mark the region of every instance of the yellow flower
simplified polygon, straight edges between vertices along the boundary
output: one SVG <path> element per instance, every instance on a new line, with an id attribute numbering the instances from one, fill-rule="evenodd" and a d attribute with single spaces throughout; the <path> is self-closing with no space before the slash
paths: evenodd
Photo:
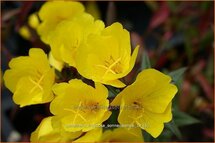
<path id="1" fill-rule="evenodd" d="M 75 80 L 70 80 L 69 83 L 62 83 L 54 85 L 53 88 L 54 93 L 57 95 L 55 99 L 51 102 L 50 106 L 50 110 L 52 114 L 56 115 L 56 120 L 53 120 L 53 124 L 57 124 L 54 122 L 60 121 L 64 129 L 67 131 L 75 132 L 76 131 L 81 131 L 85 132 L 93 129 L 96 127 L 101 125 L 103 121 L 107 120 L 111 114 L 111 113 L 112 112 L 108 111 L 109 102 L 107 99 L 108 94 L 108 90 L 103 85 L 99 83 L 95 83 L 95 88 L 92 87 L 84 83 L 80 80 L 74 79 Z"/>
<path id="2" fill-rule="evenodd" d="M 123 87 L 126 85 L 117 79 L 124 77 L 132 70 L 135 63 L 136 58 L 138 51 L 136 47 L 131 57 L 131 49 L 129 32 L 123 28 L 120 23 L 115 23 L 110 26 L 105 28 L 100 34 L 92 34 L 88 37 L 86 42 L 81 45 L 77 52 L 76 57 L 76 65 L 77 69 L 81 75 L 96 82 L 100 82 L 104 84 L 111 85 L 117 87 Z"/>
<path id="3" fill-rule="evenodd" d="M 49 36 L 59 23 L 60 23 L 65 20 L 70 19 L 79 14 L 84 12 L 84 7 L 81 3 L 77 2 L 67 1 L 49 1 L 44 4 L 39 11 L 39 17 L 42 22 L 39 26 L 37 30 L 38 33 L 43 41 L 44 42 L 48 44 L 49 42 Z"/>
<path id="4" fill-rule="evenodd" d="M 31 36 L 31 33 L 28 27 L 24 25 L 24 26 L 21 27 L 18 32 L 19 32 L 19 33 L 24 39 L 29 40 L 30 40 Z"/>
<path id="5" fill-rule="evenodd" d="M 100 141 L 105 142 L 143 142 L 143 138 L 142 133 L 140 128 L 131 128 L 127 129 L 129 128 L 119 127 L 121 128 L 117 128 L 113 130 L 106 130 L 103 134 Z"/>
<path id="6" fill-rule="evenodd" d="M 10 91 L 14 93 L 13 98 L 13 99 L 15 103 L 20 105 L 20 107 L 26 106 L 29 105 L 50 102 L 53 98 L 52 90 L 51 89 L 55 79 L 54 70 L 50 67 L 46 54 L 41 49 L 37 48 L 32 48 L 29 52 L 29 56 L 23 56 L 15 58 L 10 61 L 9 66 L 11 69 L 7 70 L 4 75 L 4 79 L 6 87 L 9 88 Z"/>
<path id="7" fill-rule="evenodd" d="M 33 132 L 32 132 L 30 140 L 32 142 L 63 142 L 72 141 L 82 135 L 82 132 L 68 132 L 61 130 L 63 129 L 54 128 L 52 125 L 52 118 L 53 118 L 52 116 L 44 119 L 42 121 L 35 131 Z"/>
<path id="8" fill-rule="evenodd" d="M 94 33 L 99 33 L 103 28 L 104 30 L 104 24 L 101 20 L 94 21 L 94 18 L 90 15 L 86 13 L 84 13 L 77 16 L 71 20 L 66 20 L 60 23 L 56 28 L 51 37 L 50 35 L 50 41 L 51 51 L 53 55 L 57 60 L 62 61 L 69 64 L 71 66 L 76 66 L 75 61 L 76 52 L 82 42 L 84 42 L 88 35 Z"/>
<path id="9" fill-rule="evenodd" d="M 144 129 L 154 137 L 159 136 L 162 131 L 164 127 L 164 123 L 168 122 L 172 119 L 171 106 L 171 101 L 175 95 L 177 91 L 177 87 L 170 83 L 171 79 L 170 77 L 154 69 L 146 69 L 141 72 L 137 77 L 136 81 L 131 85 L 126 87 L 122 92 L 118 94 L 111 104 L 112 106 L 116 106 L 120 105 L 120 113 L 118 117 L 118 122 L 121 124 L 129 124 L 134 126 L 138 126 Z"/>
<path id="10" fill-rule="evenodd" d="M 38 17 L 36 13 L 34 13 L 30 15 L 28 19 L 28 23 L 31 28 L 35 29 L 39 26 L 40 22 Z"/>

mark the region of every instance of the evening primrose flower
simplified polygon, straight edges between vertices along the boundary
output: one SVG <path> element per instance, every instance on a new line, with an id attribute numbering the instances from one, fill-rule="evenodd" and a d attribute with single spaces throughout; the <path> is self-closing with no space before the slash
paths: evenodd
<path id="1" fill-rule="evenodd" d="M 75 17 L 71 20 L 66 20 L 62 22 L 58 25 L 54 31 L 52 36 L 50 36 L 50 40 L 51 52 L 56 59 L 63 62 L 67 63 L 71 66 L 76 67 L 75 58 L 77 50 L 81 44 L 81 43 L 85 41 L 89 34 L 95 34 L 101 32 L 102 29 L 104 29 L 104 24 L 102 21 L 98 20 L 94 21 L 94 18 L 90 15 L 86 13 L 82 14 L 79 14 L 81 15 Z"/>
<path id="2" fill-rule="evenodd" d="M 53 116 L 49 117 L 48 117 L 42 120 L 40 124 L 34 132 L 32 132 L 30 140 L 32 142 L 67 142 L 72 141 L 82 135 L 82 133 L 81 131 L 75 132 L 67 132 L 59 128 L 54 128 L 52 125 L 52 120 Z"/>
<path id="3" fill-rule="evenodd" d="M 115 23 L 110 26 L 105 28 L 100 34 L 93 34 L 89 35 L 86 42 L 82 44 L 78 50 L 76 57 L 76 67 L 79 72 L 82 76 L 86 78 L 91 79 L 96 82 L 99 82 L 104 84 L 111 85 L 117 87 L 123 87 L 126 85 L 117 79 L 124 77 L 132 70 L 135 63 L 138 51 L 136 47 L 131 57 L 131 49 L 129 32 L 123 28 L 120 23 Z"/>
<path id="4" fill-rule="evenodd" d="M 101 138 L 100 141 L 103 142 L 143 142 L 143 138 L 142 133 L 140 128 L 134 128 L 130 129 L 119 127 L 121 128 L 116 128 L 112 130 L 107 130 L 103 133 Z"/>
<path id="5" fill-rule="evenodd" d="M 118 122 L 121 124 L 128 124 L 140 127 L 145 130 L 149 133 L 154 137 L 159 136 L 162 131 L 164 127 L 164 123 L 168 122 L 172 119 L 171 106 L 171 101 L 175 95 L 177 91 L 177 87 L 170 83 L 171 79 L 170 77 L 154 69 L 146 69 L 141 72 L 137 77 L 136 81 L 131 85 L 126 87 L 122 92 L 118 94 L 111 104 L 113 106 L 120 106 L 120 112 L 118 118 Z"/>
<path id="6" fill-rule="evenodd" d="M 10 61 L 9 66 L 11 69 L 7 70 L 4 75 L 5 86 L 13 93 L 14 93 L 13 98 L 14 102 L 22 107 L 29 105 L 44 103 L 49 102 L 53 99 L 54 96 L 53 96 L 51 88 L 54 83 L 55 78 L 54 71 L 50 66 L 46 55 L 41 49 L 37 48 L 32 48 L 29 52 L 29 56 L 23 56 L 15 58 Z"/>
<path id="7" fill-rule="evenodd" d="M 39 11 L 38 15 L 39 15 L 40 20 L 42 21 L 37 30 L 38 33 L 43 41 L 44 42 L 48 44 L 49 42 L 49 36 L 59 23 L 60 23 L 65 20 L 70 19 L 71 19 L 77 15 L 83 13 L 84 11 L 84 7 L 81 3 L 77 2 L 69 1 L 49 1 L 44 4 Z"/>
<path id="8" fill-rule="evenodd" d="M 84 83 L 80 80 L 74 79 L 75 80 L 70 80 L 69 83 L 60 83 L 53 86 L 53 91 L 56 95 L 56 98 L 52 101 L 50 105 L 50 112 L 56 116 L 56 120 L 53 120 L 53 124 L 57 124 L 54 122 L 56 122 L 60 121 L 64 129 L 67 131 L 75 132 L 76 131 L 81 131 L 85 132 L 93 129 L 101 125 L 103 121 L 107 120 L 111 114 L 111 113 L 112 112 L 108 111 L 109 102 L 107 98 L 108 94 L 108 90 L 103 85 L 99 83 L 95 83 L 95 88 L 92 87 Z"/>
<path id="9" fill-rule="evenodd" d="M 57 127 L 52 125 L 52 120 L 54 117 L 53 115 L 42 120 L 40 124 L 34 132 L 32 132 L 30 139 L 31 142 L 72 142 L 94 142 L 99 141 L 100 138 L 102 134 L 102 128 L 98 128 L 91 130 L 88 132 L 83 132 L 79 131 L 75 132 L 68 132 L 62 129 L 62 128 L 59 123 Z"/>

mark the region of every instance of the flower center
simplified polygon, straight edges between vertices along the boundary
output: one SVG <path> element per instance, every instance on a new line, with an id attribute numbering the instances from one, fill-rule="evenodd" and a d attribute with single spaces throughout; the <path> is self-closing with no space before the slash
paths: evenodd
<path id="1" fill-rule="evenodd" d="M 90 102 L 86 104 L 85 103 L 86 109 L 86 111 L 91 112 L 97 112 L 99 109 L 99 103 L 97 102 Z"/>
<path id="2" fill-rule="evenodd" d="M 39 72 L 41 71 L 36 71 L 35 80 L 34 77 L 28 76 L 30 77 L 28 77 L 30 81 L 34 84 L 34 87 L 30 90 L 30 94 L 36 90 L 37 88 L 41 90 L 39 91 L 43 91 L 44 90 L 42 86 L 42 82 L 44 78 L 47 74 L 49 71 L 49 70 L 43 73 Z"/>
<path id="3" fill-rule="evenodd" d="M 122 68 L 120 60 L 122 59 L 120 58 L 119 58 L 116 60 L 114 60 L 114 59 L 111 55 L 108 60 L 105 60 L 105 66 L 110 68 L 112 72 L 113 71 L 116 75 L 117 74 L 122 72 Z"/>
<path id="4" fill-rule="evenodd" d="M 56 18 L 56 22 L 59 23 L 67 18 L 59 15 L 57 15 Z"/>
<path id="5" fill-rule="evenodd" d="M 108 59 L 104 61 L 104 65 L 97 65 L 97 66 L 105 69 L 106 70 L 103 76 L 104 78 L 108 73 L 117 74 L 122 73 L 122 69 L 121 58 L 116 59 L 116 60 L 111 56 L 110 55 L 109 59 Z"/>
<path id="6" fill-rule="evenodd" d="M 142 110 L 143 108 L 141 104 L 139 102 L 135 101 L 132 103 L 132 109 L 137 110 Z"/>

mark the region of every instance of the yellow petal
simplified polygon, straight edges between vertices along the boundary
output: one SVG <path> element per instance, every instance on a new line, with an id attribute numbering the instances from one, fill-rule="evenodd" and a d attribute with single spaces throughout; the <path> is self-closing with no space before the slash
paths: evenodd
<path id="1" fill-rule="evenodd" d="M 84 7 L 80 2 L 64 1 L 49 1 L 51 2 L 46 2 L 41 8 L 39 12 L 39 17 L 40 15 L 41 20 L 49 20 L 54 21 L 58 20 L 58 16 L 62 16 L 62 18 L 66 18 L 69 17 L 76 15 L 76 14 L 84 11 Z"/>
<path id="2" fill-rule="evenodd" d="M 61 93 L 63 93 L 69 86 L 69 84 L 67 83 L 61 83 L 53 85 L 52 89 L 55 94 L 57 95 L 61 95 Z"/>
<path id="3" fill-rule="evenodd" d="M 172 120 L 172 110 L 171 106 L 172 108 L 172 103 L 170 103 L 167 107 L 163 113 L 156 113 L 150 112 L 150 116 L 154 118 L 155 119 L 159 119 L 159 120 L 164 122 L 164 123 L 168 122 Z"/>
<path id="4" fill-rule="evenodd" d="M 32 142 L 66 142 L 71 141 L 79 137 L 82 133 L 83 132 L 68 132 L 61 130 L 63 129 L 53 127 L 52 124 L 52 119 L 55 117 L 53 116 L 43 119 L 42 121 L 35 131 L 33 132 L 32 132 L 30 140 Z"/>
<path id="5" fill-rule="evenodd" d="M 159 136 L 163 130 L 164 126 L 164 124 L 158 120 L 155 119 L 150 116 L 150 113 L 149 115 L 145 114 L 143 114 L 143 117 L 139 119 L 140 127 L 145 130 L 155 138 Z"/>
<path id="6" fill-rule="evenodd" d="M 43 84 L 47 86 L 41 86 L 38 82 L 37 84 L 31 77 L 24 77 L 19 80 L 18 85 L 14 93 L 13 98 L 13 99 L 16 104 L 20 104 L 20 107 L 23 107 L 27 105 L 31 105 L 35 104 L 44 103 L 50 102 L 54 97 L 52 93 L 51 92 L 49 85 L 51 85 L 54 83 L 49 84 L 49 83 L 46 85 L 45 83 Z M 49 80 L 49 77 L 48 79 L 45 80 Z M 48 88 L 43 88 L 46 87 Z M 28 90 L 25 89 L 27 88 Z"/>
<path id="7" fill-rule="evenodd" d="M 53 57 L 52 53 L 50 51 L 49 56 L 49 62 L 51 66 L 52 66 L 59 71 L 62 71 L 64 64 L 63 62 L 59 61 Z"/>
<path id="8" fill-rule="evenodd" d="M 118 122 L 122 125 L 133 125 L 134 123 L 133 122 L 133 118 L 131 118 L 133 114 L 133 111 L 131 110 L 126 109 L 127 106 L 124 100 L 122 98 L 120 106 L 121 108 L 120 107 L 120 112 L 118 118 Z"/>
<path id="9" fill-rule="evenodd" d="M 46 2 L 41 8 L 38 13 L 40 18 L 42 21 L 42 22 L 38 27 L 37 31 L 43 41 L 44 42 L 48 44 L 49 44 L 49 36 L 52 35 L 52 31 L 55 29 L 58 24 L 65 20 L 74 18 L 77 15 L 84 12 L 84 7 L 81 3 L 77 2 L 69 1 L 49 1 L 51 2 Z"/>
<path id="10" fill-rule="evenodd" d="M 158 82 L 156 83 L 164 83 L 162 82 L 167 83 L 169 83 L 171 81 L 171 77 L 162 73 L 159 71 L 155 69 L 146 69 L 142 71 L 138 74 L 138 75 L 136 79 L 139 80 L 150 77 L 151 78 L 152 78 Z"/>
<path id="11" fill-rule="evenodd" d="M 152 112 L 159 113 L 163 113 L 177 92 L 177 87 L 175 85 L 171 84 L 166 84 L 164 82 L 163 85 L 159 85 L 161 86 L 155 87 L 154 91 L 149 95 L 145 97 L 144 98 L 145 102 L 146 101 L 148 102 L 143 103 L 145 108 L 151 111 Z M 160 83 L 158 84 L 162 84 L 163 83 Z M 161 89 L 158 89 L 159 88 Z"/>
<path id="12" fill-rule="evenodd" d="M 143 142 L 143 138 L 142 133 L 140 128 L 138 128 L 128 129 L 123 127 L 121 128 L 116 128 L 113 130 L 106 130 L 103 134 L 101 140 L 101 141 L 106 142 Z"/>
<path id="13" fill-rule="evenodd" d="M 56 137 L 56 135 L 57 131 L 55 130 L 53 130 L 51 123 L 51 121 L 52 117 L 48 117 L 44 119 L 43 119 L 39 126 L 37 128 L 34 132 L 32 132 L 30 140 L 32 141 L 30 142 L 45 141 L 55 141 L 55 139 L 59 140 Z"/>
<path id="14" fill-rule="evenodd" d="M 28 19 L 28 23 L 31 28 L 35 29 L 39 26 L 40 22 L 38 17 L 36 13 L 34 13 L 30 15 Z"/>
<path id="15" fill-rule="evenodd" d="M 94 129 L 88 132 L 83 136 L 74 141 L 75 142 L 98 142 L 102 134 L 102 128 L 97 128 L 95 129 Z"/>
<path id="16" fill-rule="evenodd" d="M 111 116 L 112 112 L 109 111 L 105 112 L 105 113 L 102 119 L 102 122 L 106 121 L 110 116 Z"/>
<path id="17" fill-rule="evenodd" d="M 103 81 L 101 82 L 107 85 L 110 85 L 115 87 L 122 88 L 126 86 L 124 83 L 119 80 L 111 80 L 113 81 L 109 80 L 111 81 Z"/>
<path id="18" fill-rule="evenodd" d="M 23 72 L 14 71 L 10 70 L 6 70 L 3 77 L 5 85 L 10 91 L 14 93 L 15 92 L 16 86 L 21 77 L 25 76 L 25 73 Z"/>
<path id="19" fill-rule="evenodd" d="M 99 99 L 103 98 L 107 98 L 108 96 L 108 91 L 106 87 L 100 83 L 96 82 L 95 83 L 95 89 L 96 89 L 94 93 L 95 96 L 98 96 Z"/>
<path id="20" fill-rule="evenodd" d="M 131 71 L 135 64 L 138 53 L 139 49 L 139 45 L 137 46 L 136 47 L 133 52 L 130 62 L 130 66 L 128 71 Z"/>
<path id="21" fill-rule="evenodd" d="M 29 40 L 30 40 L 31 36 L 31 34 L 29 28 L 27 26 L 23 26 L 19 29 L 19 33 L 24 39 Z"/>
<path id="22" fill-rule="evenodd" d="M 155 81 L 154 80 L 144 79 L 140 81 L 136 81 L 131 85 L 129 85 L 121 92 L 115 97 L 111 104 L 111 106 L 119 106 L 122 99 L 123 98 L 127 101 L 131 101 L 131 102 L 137 99 L 142 99 L 143 97 L 148 95 L 151 94 L 154 89 L 155 83 Z"/>

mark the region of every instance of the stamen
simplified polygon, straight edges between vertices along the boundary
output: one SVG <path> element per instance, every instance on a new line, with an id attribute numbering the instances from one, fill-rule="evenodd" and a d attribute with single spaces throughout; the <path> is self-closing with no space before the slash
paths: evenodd
<path id="1" fill-rule="evenodd" d="M 37 82 L 33 80 L 29 75 L 29 79 L 35 86 L 30 91 L 30 94 L 38 87 L 40 90 L 43 91 L 43 87 L 40 85 L 41 81 L 43 80 L 46 74 L 49 72 L 49 70 L 47 71 L 44 74 L 42 74 L 42 76 L 40 78 Z M 50 69 L 51 70 L 51 69 Z"/>
<path id="2" fill-rule="evenodd" d="M 102 80 L 108 73 L 109 72 L 113 73 L 111 74 L 116 74 L 120 72 L 117 70 L 117 68 L 112 69 L 113 67 L 120 63 L 121 57 L 119 58 L 115 61 L 111 55 L 110 58 L 108 61 L 105 61 L 105 65 L 94 65 L 97 67 L 104 68 L 106 70 L 103 76 L 102 75 Z M 109 63 L 114 62 L 111 64 Z"/>
<path id="3" fill-rule="evenodd" d="M 30 76 L 29 79 L 35 86 L 30 90 L 30 94 L 38 87 L 42 92 L 43 90 L 43 89 L 41 85 L 40 84 L 40 83 L 44 77 L 43 75 L 39 80 L 38 82 L 35 82 Z"/>
<path id="4" fill-rule="evenodd" d="M 73 119 L 73 125 L 78 115 L 80 117 L 86 122 L 87 120 L 79 113 L 79 109 L 81 106 L 82 102 L 80 102 L 78 106 L 78 110 L 76 111 L 73 110 L 68 108 L 64 108 L 64 110 L 72 112 L 76 115 L 75 116 Z"/>
<path id="5" fill-rule="evenodd" d="M 110 71 L 111 73 L 116 74 L 113 70 L 109 69 L 111 70 L 107 69 L 109 68 L 103 65 L 97 65 L 95 66 L 100 67 Z"/>

